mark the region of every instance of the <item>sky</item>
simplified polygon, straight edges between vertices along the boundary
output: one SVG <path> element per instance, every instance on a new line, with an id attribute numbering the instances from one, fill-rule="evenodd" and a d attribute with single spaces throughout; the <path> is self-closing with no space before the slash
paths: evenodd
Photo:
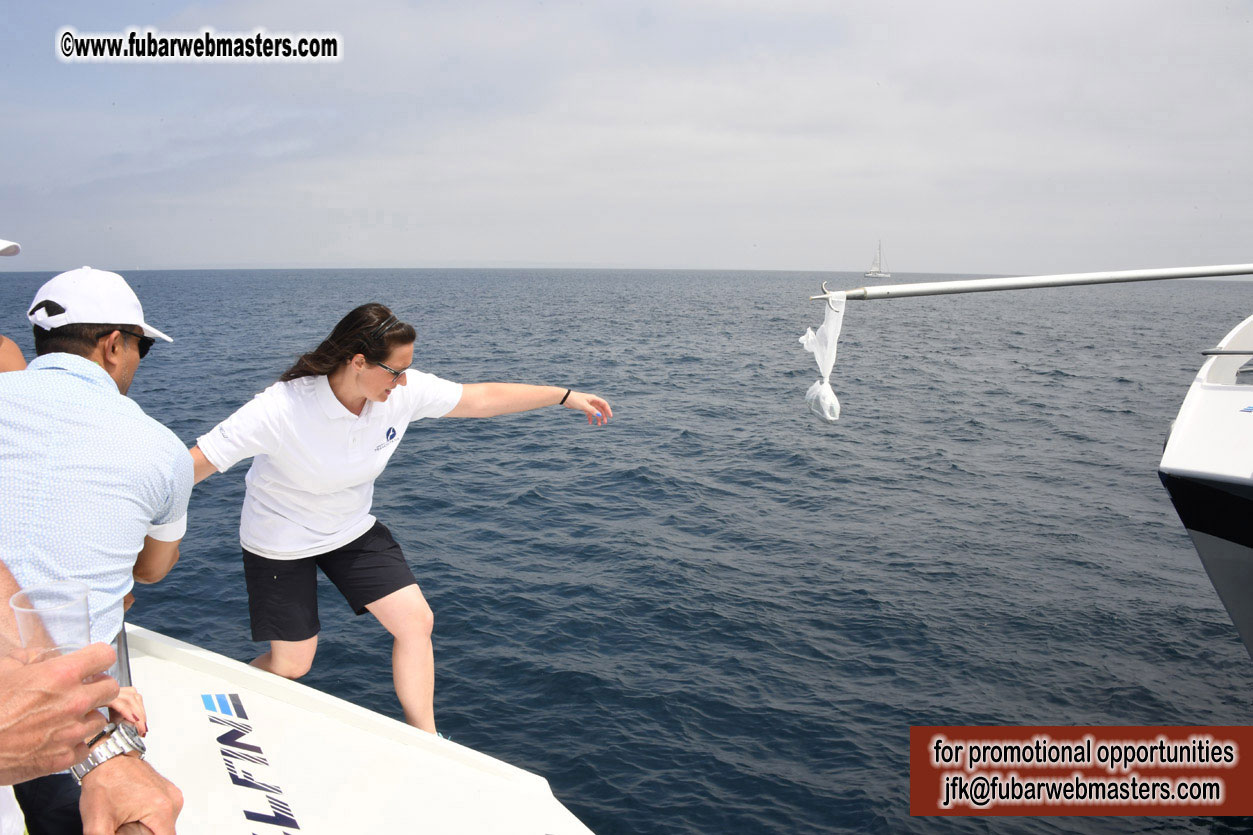
<path id="1" fill-rule="evenodd" d="M 22 255 L 0 260 L 0 270 L 346 267 L 527 267 L 865 271 L 881 239 L 888 268 L 896 273 L 1048 273 L 1253 262 L 1253 0 L 1030 0 L 936 3 L 931 0 L 584 0 L 431 2 L 291 0 L 6 3 L 0 11 L 0 237 L 22 243 Z M 335 63 L 67 63 L 58 59 L 57 36 L 67 26 L 81 33 L 161 32 L 334 33 L 343 56 Z"/>

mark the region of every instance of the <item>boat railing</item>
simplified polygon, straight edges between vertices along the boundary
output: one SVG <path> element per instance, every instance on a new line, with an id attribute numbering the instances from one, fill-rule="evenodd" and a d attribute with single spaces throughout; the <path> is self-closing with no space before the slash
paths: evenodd
<path id="1" fill-rule="evenodd" d="M 1209 385 L 1248 385 L 1249 362 L 1253 357 L 1253 315 L 1232 330 L 1215 348 L 1201 352 L 1209 358 L 1199 371 L 1198 377 Z"/>
<path id="2" fill-rule="evenodd" d="M 840 291 L 847 300 L 874 300 L 978 292 L 1031 289 L 1038 288 L 1193 278 L 1219 278 L 1253 274 L 1253 264 L 1239 264 L 1174 268 L 1119 271 L 959 280 L 910 284 L 876 285 Z M 834 292 L 823 282 L 823 294 L 811 296 L 811 300 L 830 300 Z"/>

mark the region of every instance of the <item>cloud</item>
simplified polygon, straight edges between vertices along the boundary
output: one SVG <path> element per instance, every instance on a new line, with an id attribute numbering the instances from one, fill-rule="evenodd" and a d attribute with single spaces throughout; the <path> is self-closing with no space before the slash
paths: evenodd
<path id="1" fill-rule="evenodd" d="M 861 269 L 882 236 L 897 271 L 1024 272 L 1249 260 L 1242 243 L 1250 215 L 1248 137 L 1253 119 L 1243 82 L 1250 77 L 1248 6 L 1221 2 L 987 3 L 858 2 L 486 3 L 372 3 L 367 7 L 285 1 L 184 7 L 159 20 L 133 18 L 124 23 L 185 31 L 335 31 L 343 37 L 344 60 L 327 65 L 60 65 L 31 55 L 17 60 L 57 95 L 18 96 L 20 116 L 0 143 L 6 158 L 24 162 L 0 174 L 0 186 L 25 209 L 0 215 L 6 236 L 23 240 L 25 266 L 60 267 L 66 249 L 96 250 L 117 266 L 388 266 L 522 264 L 788 269 Z"/>

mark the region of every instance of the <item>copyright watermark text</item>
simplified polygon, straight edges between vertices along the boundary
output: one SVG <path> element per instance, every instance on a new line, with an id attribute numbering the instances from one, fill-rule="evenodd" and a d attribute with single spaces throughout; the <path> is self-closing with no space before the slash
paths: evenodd
<path id="1" fill-rule="evenodd" d="M 80 33 L 68 26 L 57 33 L 57 56 L 64 62 L 284 62 L 336 62 L 342 59 L 342 39 L 337 33 L 274 33 L 259 29 L 251 32 L 217 32 L 208 28 L 198 32 L 168 33 L 149 28 L 143 29 L 134 28 L 114 33 Z"/>

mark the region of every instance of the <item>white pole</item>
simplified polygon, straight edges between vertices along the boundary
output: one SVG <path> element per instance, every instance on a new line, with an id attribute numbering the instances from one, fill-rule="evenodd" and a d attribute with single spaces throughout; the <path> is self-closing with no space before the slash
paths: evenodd
<path id="1" fill-rule="evenodd" d="M 873 300 L 933 295 L 1080 285 L 1190 278 L 1231 276 L 1253 274 L 1253 264 L 1101 272 L 1039 276 L 1030 276 L 871 286 L 844 291 L 848 300 Z M 832 295 L 824 283 L 822 295 L 812 296 L 811 299 L 829 299 Z"/>

